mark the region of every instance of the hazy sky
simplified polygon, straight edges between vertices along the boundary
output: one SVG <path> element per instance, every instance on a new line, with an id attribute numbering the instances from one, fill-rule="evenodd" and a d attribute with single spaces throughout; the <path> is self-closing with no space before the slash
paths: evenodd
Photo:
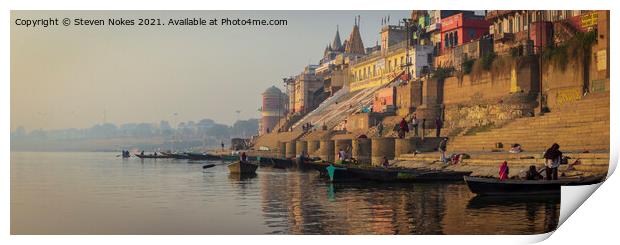
<path id="1" fill-rule="evenodd" d="M 157 122 L 167 120 L 175 124 L 181 121 L 211 118 L 221 123 L 232 124 L 236 119 L 258 118 L 262 91 L 273 85 L 282 88 L 282 78 L 300 73 L 308 63 L 316 64 L 323 54 L 324 47 L 333 39 L 338 24 L 342 42 L 348 37 L 354 23 L 354 16 L 361 15 L 361 34 L 366 47 L 374 45 L 378 39 L 382 17 L 390 15 L 391 23 L 410 15 L 408 11 L 110 11 L 12 11 L 11 17 L 11 130 L 23 125 L 28 131 L 35 129 L 82 128 L 103 122 L 105 113 L 107 122 L 118 124 L 133 122 Z M 16 26 L 15 19 L 68 18 L 100 19 L 117 18 L 160 18 L 164 23 L 170 18 L 227 18 L 288 19 L 288 26 L 135 26 L 123 27 L 101 26 L 77 27 L 52 26 L 47 28 Z M 236 110 L 242 111 L 238 116 Z"/>

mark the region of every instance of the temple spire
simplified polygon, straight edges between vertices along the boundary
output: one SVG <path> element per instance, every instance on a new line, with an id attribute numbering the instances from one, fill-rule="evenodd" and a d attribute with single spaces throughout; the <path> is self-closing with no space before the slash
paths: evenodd
<path id="1" fill-rule="evenodd" d="M 336 34 L 332 43 L 331 47 L 333 51 L 343 51 L 343 47 L 342 46 L 340 37 L 339 32 L 339 28 L 337 24 L 337 29 Z"/>
<path id="2" fill-rule="evenodd" d="M 347 41 L 347 46 L 346 44 L 345 51 L 346 53 L 357 54 L 361 54 L 361 55 L 365 54 L 365 50 L 359 29 L 359 16 L 357 16 L 355 20 L 355 24 L 351 33 Z"/>

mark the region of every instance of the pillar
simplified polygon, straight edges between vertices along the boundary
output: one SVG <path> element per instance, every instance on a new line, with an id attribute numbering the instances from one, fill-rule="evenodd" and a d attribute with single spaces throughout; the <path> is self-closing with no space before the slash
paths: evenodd
<path id="1" fill-rule="evenodd" d="M 311 141 L 307 141 L 307 145 L 308 153 L 310 157 L 317 157 L 319 156 L 319 152 L 318 151 L 320 147 L 320 141 L 318 140 L 309 140 Z"/>
<path id="2" fill-rule="evenodd" d="M 296 141 L 289 141 L 285 143 L 287 144 L 286 145 L 285 158 L 294 158 L 296 157 L 295 153 L 296 149 Z"/>
<path id="3" fill-rule="evenodd" d="M 416 149 L 416 143 L 415 139 L 411 138 L 405 138 L 401 139 L 397 138 L 399 139 L 395 139 L 395 157 L 398 157 L 403 154 L 413 153 Z"/>
<path id="4" fill-rule="evenodd" d="M 356 139 L 352 141 L 352 157 L 356 159 L 359 163 L 363 164 L 367 164 L 371 163 L 371 140 L 367 138 L 362 138 L 360 139 Z"/>
<path id="5" fill-rule="evenodd" d="M 335 145 L 333 140 L 320 140 L 319 156 L 322 160 L 330 162 L 334 162 L 334 156 L 333 154 Z"/>
<path id="6" fill-rule="evenodd" d="M 297 141 L 296 144 L 296 155 L 294 156 L 298 156 L 302 154 L 303 153 L 308 153 L 308 142 L 306 141 Z"/>
<path id="7" fill-rule="evenodd" d="M 281 159 L 285 158 L 286 146 L 285 142 L 278 142 L 278 147 L 277 158 L 281 158 Z"/>
<path id="8" fill-rule="evenodd" d="M 394 159 L 395 149 L 395 138 L 373 138 L 371 141 L 371 161 L 372 165 L 380 165 L 384 157 L 387 157 L 388 160 Z"/>

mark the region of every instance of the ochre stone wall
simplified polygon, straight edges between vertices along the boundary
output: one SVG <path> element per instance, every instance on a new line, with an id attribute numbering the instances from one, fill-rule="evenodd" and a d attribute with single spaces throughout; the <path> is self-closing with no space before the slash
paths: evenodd
<path id="1" fill-rule="evenodd" d="M 447 105 L 452 104 L 465 103 L 487 99 L 497 98 L 509 94 L 511 85 L 511 73 L 507 72 L 499 74 L 493 74 L 490 72 L 484 72 L 479 76 L 472 79 L 472 75 L 463 75 L 460 79 L 456 76 L 447 78 L 444 80 L 443 93 L 443 104 Z"/>
<path id="2" fill-rule="evenodd" d="M 421 81 L 413 80 L 405 84 L 396 87 L 396 105 L 398 109 L 397 111 L 397 115 L 402 116 L 406 116 L 413 112 L 415 108 L 419 106 L 422 102 L 422 98 Z"/>
<path id="3" fill-rule="evenodd" d="M 508 98 L 504 97 L 497 100 L 484 102 L 477 104 L 463 104 L 446 106 L 444 113 L 444 127 L 449 128 L 465 128 L 492 125 L 500 125 L 513 119 L 534 114 L 533 113 L 536 105 L 533 96 L 528 103 L 525 97 L 521 100 L 512 101 Z"/>

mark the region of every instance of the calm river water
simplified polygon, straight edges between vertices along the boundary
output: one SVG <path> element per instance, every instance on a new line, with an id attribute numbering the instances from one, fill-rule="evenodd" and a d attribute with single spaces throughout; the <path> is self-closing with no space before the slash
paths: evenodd
<path id="1" fill-rule="evenodd" d="M 211 162 L 222 165 L 203 170 L 202 165 L 206 162 L 190 162 L 186 160 L 158 159 L 120 159 L 113 153 L 51 153 L 11 152 L 11 234 L 18 234 L 528 234 L 549 232 L 557 227 L 559 213 L 559 196 L 534 199 L 492 199 L 475 197 L 463 183 L 385 184 L 374 183 L 328 184 L 315 173 L 260 167 L 255 178 L 241 179 L 229 175 L 228 170 L 222 162 Z"/>

